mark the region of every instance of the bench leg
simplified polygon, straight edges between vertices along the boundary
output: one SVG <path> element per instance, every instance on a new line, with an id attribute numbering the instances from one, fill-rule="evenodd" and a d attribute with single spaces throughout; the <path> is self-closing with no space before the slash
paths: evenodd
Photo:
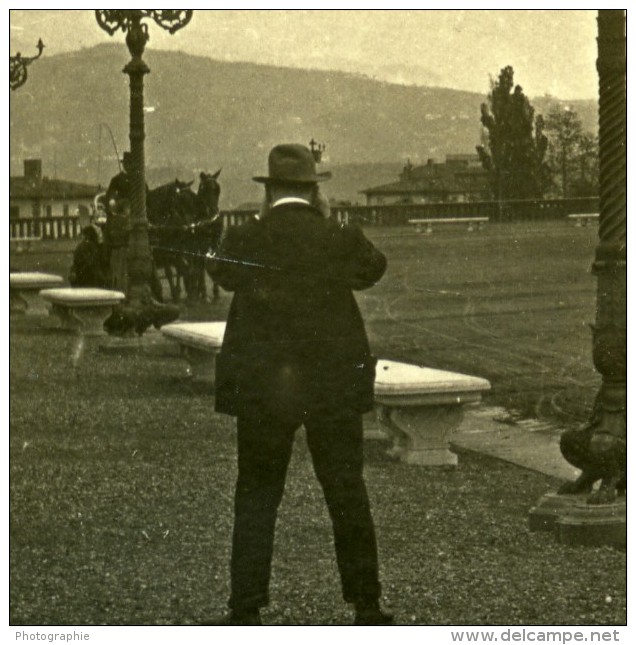
<path id="1" fill-rule="evenodd" d="M 408 434 L 402 430 L 400 424 L 395 422 L 393 418 L 393 413 L 397 410 L 383 406 L 378 417 L 382 424 L 386 429 L 387 436 L 391 440 L 392 444 L 387 451 L 387 455 L 392 458 L 401 459 L 407 453 L 409 441 Z"/>
<path id="2" fill-rule="evenodd" d="M 25 314 L 28 308 L 28 303 L 20 293 L 16 290 L 10 288 L 10 314 Z"/>
<path id="3" fill-rule="evenodd" d="M 181 355 L 189 362 L 189 374 L 193 379 L 208 382 L 213 388 L 215 381 L 215 368 L 216 352 L 210 351 L 205 351 L 184 345 L 180 345 Z"/>
<path id="4" fill-rule="evenodd" d="M 112 305 L 88 307 L 79 307 L 65 306 L 54 303 L 51 308 L 50 314 L 58 317 L 61 323 L 60 328 L 80 334 L 84 336 L 107 336 L 102 326 L 112 312 Z"/>
<path id="5" fill-rule="evenodd" d="M 430 466 L 456 466 L 458 462 L 457 455 L 449 450 L 449 441 L 451 433 L 459 427 L 463 417 L 463 409 L 461 405 L 436 405 L 431 406 L 406 406 L 399 408 L 386 408 L 382 420 L 389 431 L 394 442 L 388 454 L 408 464 Z"/>
<path id="6" fill-rule="evenodd" d="M 386 440 L 390 438 L 387 431 L 387 425 L 383 418 L 385 408 L 382 406 L 376 406 L 373 411 L 367 413 L 363 416 L 364 440 Z"/>
<path id="7" fill-rule="evenodd" d="M 23 289 L 17 290 L 11 289 L 10 309 L 11 313 L 23 312 L 29 315 L 45 315 L 49 314 L 49 310 L 45 302 L 39 296 L 39 290 L 33 290 Z"/>

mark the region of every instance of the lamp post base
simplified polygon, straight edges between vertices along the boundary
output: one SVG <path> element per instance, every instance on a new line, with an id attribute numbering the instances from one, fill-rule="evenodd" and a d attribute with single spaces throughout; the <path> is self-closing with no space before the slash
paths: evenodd
<path id="1" fill-rule="evenodd" d="M 529 512 L 529 530 L 534 531 L 554 531 L 556 537 L 560 543 L 569 545 L 590 546 L 607 546 L 624 547 L 626 543 L 626 504 L 625 497 L 620 497 L 616 502 L 608 504 L 589 504 L 587 492 L 573 495 L 553 493 L 545 494 Z"/>
<path id="2" fill-rule="evenodd" d="M 109 335 L 125 338 L 127 337 L 140 336 L 151 326 L 157 329 L 178 319 L 180 315 L 179 307 L 160 303 L 151 298 L 143 300 L 132 301 L 115 307 L 112 314 L 104 324 L 105 328 Z"/>
<path id="3" fill-rule="evenodd" d="M 626 547 L 627 540 L 626 519 L 626 502 L 624 497 L 615 502 L 608 504 L 590 504 L 584 501 L 576 501 L 566 513 L 557 520 L 556 527 L 558 540 L 563 544 L 585 546 L 605 546 Z"/>

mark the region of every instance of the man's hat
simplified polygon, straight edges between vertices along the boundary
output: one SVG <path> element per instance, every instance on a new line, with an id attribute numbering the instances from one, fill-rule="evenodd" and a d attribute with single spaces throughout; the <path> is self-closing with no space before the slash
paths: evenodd
<path id="1" fill-rule="evenodd" d="M 122 157 L 121 162 L 123 163 L 132 162 L 132 153 L 129 151 L 124 151 Z"/>
<path id="2" fill-rule="evenodd" d="M 274 147 L 269 154 L 268 163 L 269 176 L 265 177 L 260 176 L 252 177 L 254 181 L 261 183 L 306 183 L 310 184 L 331 179 L 331 172 L 316 173 L 315 160 L 311 151 L 305 146 L 298 144 L 281 144 Z"/>

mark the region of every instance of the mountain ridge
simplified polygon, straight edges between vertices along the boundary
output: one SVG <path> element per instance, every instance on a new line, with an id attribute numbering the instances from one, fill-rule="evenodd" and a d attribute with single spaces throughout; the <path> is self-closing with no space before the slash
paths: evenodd
<path id="1" fill-rule="evenodd" d="M 190 54 L 148 48 L 144 57 L 152 72 L 145 78 L 146 166 L 150 186 L 176 178 L 193 179 L 200 170 L 213 171 L 222 166 L 222 208 L 260 198 L 258 189 L 249 178 L 266 170 L 267 151 L 281 141 L 308 142 L 312 137 L 327 146 L 323 166 L 344 175 L 330 184 L 335 190 L 334 198 L 359 201 L 359 191 L 375 184 L 393 181 L 408 157 L 416 165 L 432 158 L 442 162 L 446 154 L 473 152 L 480 139 L 479 107 L 487 95 L 446 88 L 398 84 L 375 80 L 358 73 L 281 67 L 248 62 L 227 62 Z M 20 174 L 24 158 L 42 157 L 45 174 L 84 182 L 105 184 L 117 169 L 116 156 L 104 123 L 112 130 L 119 154 L 128 147 L 129 90 L 127 76 L 120 72 L 131 57 L 123 44 L 109 43 L 43 58 L 29 68 L 28 83 L 10 96 L 11 174 Z M 531 100 L 538 114 L 552 103 L 569 104 L 578 111 L 587 129 L 595 129 L 596 109 L 595 101 L 560 101 L 549 96 Z"/>

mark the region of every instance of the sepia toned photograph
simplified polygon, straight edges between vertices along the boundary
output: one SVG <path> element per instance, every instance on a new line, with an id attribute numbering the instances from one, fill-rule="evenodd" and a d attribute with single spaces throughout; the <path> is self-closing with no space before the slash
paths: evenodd
<path id="1" fill-rule="evenodd" d="M 624 641 L 627 637 L 627 11 L 623 9 L 394 8 L 369 4 L 340 8 L 269 7 L 250 3 L 235 9 L 33 9 L 15 4 L 4 11 L 11 62 L 7 104 L 9 253 L 8 620 L 10 641 L 135 641 L 140 638 L 207 643 L 254 633 L 207 627 L 281 627 L 266 638 L 318 637 L 315 630 L 299 634 L 288 627 L 416 627 L 395 636 L 437 642 Z M 380 638 L 394 632 L 367 630 L 364 637 Z"/>

